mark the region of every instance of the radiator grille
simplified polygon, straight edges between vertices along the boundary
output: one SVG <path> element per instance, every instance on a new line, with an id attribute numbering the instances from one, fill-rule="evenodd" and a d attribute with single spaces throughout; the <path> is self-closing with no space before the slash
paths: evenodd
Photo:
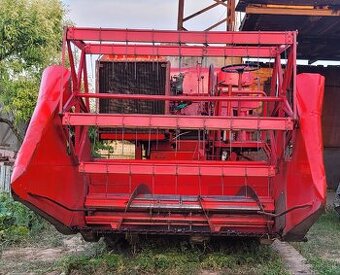
<path id="1" fill-rule="evenodd" d="M 166 62 L 129 62 L 123 61 L 115 62 L 99 61 L 99 93 L 109 93 L 136 94 L 165 95 L 165 91 L 167 64 Z M 164 114 L 165 103 L 160 101 L 125 100 L 121 100 L 99 99 L 99 112 L 102 113 L 153 114 Z"/>

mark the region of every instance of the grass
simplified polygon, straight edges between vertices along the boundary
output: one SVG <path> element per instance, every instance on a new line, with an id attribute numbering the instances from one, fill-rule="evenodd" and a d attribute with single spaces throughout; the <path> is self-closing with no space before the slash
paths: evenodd
<path id="1" fill-rule="evenodd" d="M 321 216 L 317 222 L 310 230 L 307 235 L 308 242 L 304 243 L 297 243 L 293 244 L 307 260 L 312 265 L 314 270 L 319 274 L 326 275 L 340 274 L 340 222 L 339 218 L 333 209 L 327 209 L 325 214 Z"/>
<path id="2" fill-rule="evenodd" d="M 91 255 L 70 256 L 63 259 L 57 264 L 57 269 L 68 274 L 174 274 L 200 274 L 203 270 L 220 272 L 224 274 L 287 274 L 280 259 L 276 253 L 272 251 L 269 246 L 262 246 L 253 240 L 230 240 L 222 239 L 216 240 L 205 245 L 194 246 L 184 240 L 170 238 L 172 239 L 153 239 L 140 241 L 138 247 L 124 253 L 111 252 L 104 250 L 100 250 Z"/>
<path id="3" fill-rule="evenodd" d="M 10 245 L 16 244 L 27 241 L 38 235 L 48 227 L 46 222 L 40 217 L 26 207 L 22 204 L 18 202 L 13 201 L 10 195 L 6 193 L 0 193 L 0 250 L 1 250 Z"/>
<path id="4" fill-rule="evenodd" d="M 217 272 L 223 274 L 286 274 L 283 264 L 279 256 L 268 246 L 259 245 L 257 241 L 246 239 L 216 239 L 200 245 L 191 245 L 187 240 L 170 238 L 171 239 L 143 239 L 135 246 L 123 252 L 107 251 L 103 242 L 89 246 L 84 253 L 68 253 L 54 263 L 39 262 L 28 262 L 18 268 L 24 272 L 33 270 L 37 273 L 43 273 L 51 271 L 63 272 L 67 274 L 157 274 L 197 274 L 207 271 Z M 8 195 L 0 194 L 0 250 L 9 246 L 24 246 L 41 248 L 62 247 L 65 236 L 56 232 L 54 228 L 21 204 L 13 201 Z M 333 274 L 340 274 L 340 221 L 334 210 L 328 209 L 311 229 L 307 235 L 308 242 L 293 244 L 307 260 L 318 274 L 324 275 Z"/>
<path id="5" fill-rule="evenodd" d="M 199 245 L 192 245 L 186 240 L 177 238 L 155 239 L 144 239 L 143 239 L 131 248 L 122 252 L 107 251 L 103 242 L 90 246 L 82 253 L 66 253 L 64 257 L 54 262 L 40 262 L 33 259 L 26 260 L 22 259 L 19 265 L 15 264 L 18 259 L 12 259 L 13 266 L 8 266 L 8 270 L 12 269 L 21 272 L 33 272 L 42 274 L 50 271 L 65 272 L 65 274 L 182 274 L 197 274 L 203 271 L 216 271 L 225 274 L 266 274 L 270 275 L 285 274 L 285 270 L 279 256 L 268 246 L 260 246 L 257 241 L 246 239 L 219 239 Z M 0 194 L 0 249 L 20 247 L 27 247 L 39 250 L 54 247 L 62 247 L 65 237 L 55 231 L 53 227 L 20 203 L 14 202 L 8 194 Z"/>

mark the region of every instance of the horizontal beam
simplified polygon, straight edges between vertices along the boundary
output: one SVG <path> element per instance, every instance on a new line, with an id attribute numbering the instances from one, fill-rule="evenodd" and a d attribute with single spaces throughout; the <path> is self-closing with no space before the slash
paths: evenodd
<path id="1" fill-rule="evenodd" d="M 99 133 L 99 136 L 101 140 L 126 140 L 137 141 L 135 140 L 142 141 L 165 140 L 166 138 L 164 133 L 154 134 L 156 133 L 137 133 L 139 132 L 133 133 L 126 133 L 120 132 L 116 133 L 115 131 L 111 132 L 107 132 Z"/>
<path id="2" fill-rule="evenodd" d="M 239 47 L 225 46 L 197 46 L 175 45 L 144 45 L 136 44 L 138 45 L 124 44 L 95 44 L 88 44 L 83 48 L 86 54 L 104 54 L 127 55 L 132 55 L 139 56 L 137 55 L 160 56 L 186 56 L 190 57 L 194 56 L 221 57 L 225 56 L 242 57 L 274 57 L 279 53 L 281 53 L 281 48 L 268 46 L 264 47 L 248 46 Z"/>
<path id="3" fill-rule="evenodd" d="M 261 209 L 258 202 L 252 198 L 241 196 L 214 196 L 200 195 L 202 196 L 168 195 L 142 194 L 134 197 L 129 206 L 129 210 L 139 209 L 148 210 L 153 209 L 170 211 L 177 210 L 183 211 L 202 210 L 202 206 L 207 211 L 217 211 L 222 210 L 242 212 L 243 211 L 260 211 Z M 91 194 L 91 193 L 86 197 L 85 206 L 86 208 L 95 209 L 114 209 L 125 210 L 131 198 L 131 194 L 121 194 L 117 195 L 108 193 L 97 193 Z M 261 197 L 259 199 L 265 210 L 273 212 L 275 209 L 273 199 L 268 197 Z"/>
<path id="4" fill-rule="evenodd" d="M 259 215 L 255 216 L 250 214 L 247 215 L 243 214 L 233 215 L 229 214 L 214 214 L 210 216 L 209 221 L 205 215 L 199 214 L 194 215 L 171 213 L 171 215 L 151 215 L 148 213 L 135 213 L 115 212 L 115 215 L 102 215 L 86 216 L 85 219 L 86 224 L 98 226 L 108 226 L 115 230 L 124 229 L 128 229 L 132 231 L 138 229 L 138 225 L 142 227 L 144 232 L 150 229 L 146 226 L 151 226 L 151 231 L 156 229 L 154 227 L 161 226 L 171 227 L 176 226 L 204 227 L 203 226 L 210 227 L 211 231 L 218 232 L 226 228 L 231 228 L 232 230 L 227 232 L 235 232 L 244 228 L 248 230 L 262 229 L 263 233 L 267 232 L 269 225 L 273 224 L 273 221 L 264 216 Z"/>
<path id="5" fill-rule="evenodd" d="M 190 164 L 165 162 L 161 163 L 154 161 L 138 161 L 131 160 L 127 161 L 117 160 L 118 161 L 102 162 L 81 162 L 79 165 L 79 172 L 83 173 L 98 174 L 114 174 L 137 175 L 160 175 L 195 176 L 199 177 L 210 176 L 235 177 L 272 177 L 276 175 L 276 170 L 275 166 L 263 164 L 243 164 L 228 164 L 228 162 L 221 162 L 217 164 L 213 162 L 206 162 Z"/>
<path id="6" fill-rule="evenodd" d="M 212 32 L 196 31 L 183 31 L 161 30 L 120 29 L 100 28 L 86 28 L 68 27 L 66 36 L 68 40 L 99 41 L 122 42 L 126 42 L 177 43 L 225 44 L 244 45 L 293 45 L 296 32 L 228 32 L 216 31 Z"/>
<path id="7" fill-rule="evenodd" d="M 252 96 L 248 94 L 248 96 L 187 96 L 169 96 L 157 95 L 147 94 L 149 95 L 141 94 L 126 94 L 104 93 L 78 93 L 77 95 L 78 97 L 91 98 L 109 99 L 124 100 L 132 100 L 155 101 L 166 101 L 164 100 L 173 101 L 179 101 L 206 102 L 229 101 L 233 101 L 242 102 L 246 101 L 259 102 L 273 102 L 284 101 L 284 98 L 276 97 Z M 258 93 L 254 90 L 254 94 Z M 242 94 L 242 91 L 239 92 Z"/>
<path id="8" fill-rule="evenodd" d="M 134 129 L 138 128 L 151 129 L 195 129 L 218 130 L 237 130 L 241 129 L 248 130 L 292 130 L 294 126 L 293 120 L 292 118 L 254 117 L 225 117 L 193 116 L 157 115 L 125 114 L 101 114 L 79 113 L 65 113 L 62 120 L 63 125 L 86 126 L 111 127 L 116 128 L 130 128 Z"/>
<path id="9" fill-rule="evenodd" d="M 246 7 L 246 10 L 245 10 L 247 14 L 256 14 L 279 15 L 283 15 L 306 16 L 322 16 L 329 17 L 340 16 L 340 12 L 339 10 L 335 10 L 328 8 L 323 8 L 319 9 L 311 8 L 307 6 L 282 6 L 278 5 L 272 6 L 264 6 L 266 5 L 261 6 L 251 5 Z"/>

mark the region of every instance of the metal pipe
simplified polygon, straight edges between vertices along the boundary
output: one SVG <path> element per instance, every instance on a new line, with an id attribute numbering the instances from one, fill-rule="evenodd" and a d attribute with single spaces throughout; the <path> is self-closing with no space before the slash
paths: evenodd
<path id="1" fill-rule="evenodd" d="M 261 102 L 275 102 L 284 101 L 284 98 L 274 97 L 239 96 L 169 96 L 133 94 L 118 94 L 96 93 L 78 93 L 75 95 L 79 97 L 90 98 L 110 99 L 137 100 L 141 100 L 152 101 L 156 100 L 163 101 L 167 100 L 172 101 L 191 101 L 196 102 L 207 101 L 211 102 L 212 101 L 239 101 L 246 102 L 244 101 Z"/>

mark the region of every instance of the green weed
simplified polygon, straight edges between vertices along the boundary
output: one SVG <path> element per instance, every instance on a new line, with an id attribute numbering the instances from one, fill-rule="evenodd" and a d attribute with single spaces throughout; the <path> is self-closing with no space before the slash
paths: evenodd
<path id="1" fill-rule="evenodd" d="M 46 226 L 46 224 L 41 217 L 37 216 L 36 214 L 20 203 L 15 201 L 11 198 L 9 194 L 4 193 L 0 193 L 0 244 L 1 248 L 10 244 L 17 243 L 42 231 Z"/>
<path id="2" fill-rule="evenodd" d="M 105 251 L 91 255 L 75 256 L 70 256 L 62 260 L 58 265 L 59 270 L 68 274 L 86 274 L 90 273 L 99 274 L 198 274 L 204 270 L 221 272 L 223 274 L 266 274 L 270 275 L 283 274 L 287 274 L 280 259 L 276 253 L 272 251 L 270 247 L 259 245 L 255 240 L 236 240 L 222 239 L 214 240 L 204 245 L 192 245 L 188 242 L 181 239 L 172 239 L 158 239 L 140 240 L 137 248 L 124 254 Z"/>

